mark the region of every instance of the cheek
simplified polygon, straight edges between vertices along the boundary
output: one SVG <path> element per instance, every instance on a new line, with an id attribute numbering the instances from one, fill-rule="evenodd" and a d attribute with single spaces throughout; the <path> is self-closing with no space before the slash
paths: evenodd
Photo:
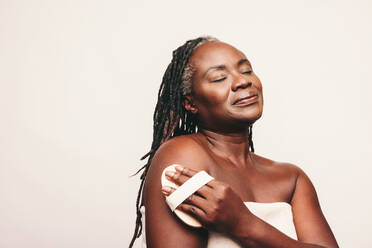
<path id="1" fill-rule="evenodd" d="M 263 88 L 262 84 L 259 78 L 256 76 L 257 77 L 257 81 L 258 87 L 262 93 Z"/>
<path id="2" fill-rule="evenodd" d="M 261 96 L 262 100 L 263 98 L 263 87 L 261 82 L 259 78 L 256 76 L 256 78 L 253 83 L 254 87 L 258 90 L 258 92 Z"/>
<path id="3" fill-rule="evenodd" d="M 261 82 L 257 75 L 255 75 L 253 83 L 256 88 L 261 92 L 262 92 L 262 89 L 263 87 Z"/>
<path id="4" fill-rule="evenodd" d="M 198 92 L 197 97 L 201 103 L 207 106 L 214 106 L 224 104 L 228 100 L 229 94 L 229 87 L 227 87 L 227 84 L 223 84 L 222 82 L 218 83 L 208 84 L 203 85 L 199 88 L 197 92 Z"/>

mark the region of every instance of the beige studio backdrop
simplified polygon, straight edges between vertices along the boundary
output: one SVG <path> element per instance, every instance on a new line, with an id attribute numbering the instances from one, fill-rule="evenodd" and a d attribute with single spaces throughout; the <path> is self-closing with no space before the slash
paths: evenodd
<path id="1" fill-rule="evenodd" d="M 139 183 L 139 177 L 128 177 L 144 164 L 138 159 L 148 151 L 152 138 L 152 116 L 161 79 L 174 49 L 188 40 L 207 33 L 234 45 L 246 54 L 263 84 L 265 102 L 263 118 L 254 125 L 254 138 L 256 153 L 280 161 L 287 161 L 298 165 L 308 174 L 316 187 L 323 211 L 341 247 L 372 247 L 370 232 L 372 226 L 371 173 L 372 79 L 372 3 L 368 1 L 297 1 L 171 1 L 83 1 L 0 0 L 0 248 L 71 248 L 127 247 L 134 228 L 135 214 L 135 200 Z"/>

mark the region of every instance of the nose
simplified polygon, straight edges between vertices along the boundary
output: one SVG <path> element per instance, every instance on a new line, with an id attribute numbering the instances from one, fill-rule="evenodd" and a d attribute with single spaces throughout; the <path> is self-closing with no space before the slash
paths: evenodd
<path id="1" fill-rule="evenodd" d="M 244 75 L 238 75 L 240 76 L 236 76 L 232 84 L 232 89 L 233 91 L 237 91 L 240 88 L 244 89 L 244 88 L 253 86 L 252 85 L 252 83 L 250 79 L 249 78 L 242 76 Z"/>

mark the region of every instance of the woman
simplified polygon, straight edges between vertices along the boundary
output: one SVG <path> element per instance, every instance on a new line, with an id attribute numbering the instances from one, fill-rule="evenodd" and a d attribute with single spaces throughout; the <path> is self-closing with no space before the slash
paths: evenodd
<path id="1" fill-rule="evenodd" d="M 244 54 L 232 46 L 209 37 L 201 37 L 187 42 L 173 52 L 173 58 L 164 75 L 154 116 L 154 138 L 150 152 L 146 156 L 150 156 L 141 178 L 142 182 L 137 202 L 137 224 L 135 234 L 130 247 L 141 232 L 141 222 L 145 216 L 139 211 L 146 209 L 145 235 L 148 247 L 329 247 L 338 247 L 336 240 L 321 210 L 314 187 L 305 173 L 298 167 L 292 164 L 276 162 L 255 154 L 252 139 L 252 125 L 262 115 L 263 105 L 262 85 Z M 168 196 L 176 189 L 169 187 L 162 187 L 160 178 L 163 170 L 171 164 L 180 164 L 176 172 L 166 172 L 167 178 L 180 186 L 198 171 L 204 170 L 215 179 L 203 186 L 176 208 L 192 215 L 202 223 L 203 228 L 192 228 L 186 225 L 170 211 L 164 196 Z M 269 215 L 278 210 L 286 210 L 285 218 L 275 224 L 270 224 L 257 216 L 263 208 Z M 281 230 L 282 222 L 288 226 Z M 140 197 L 143 188 L 143 199 Z M 294 228 L 291 234 L 290 225 Z"/>

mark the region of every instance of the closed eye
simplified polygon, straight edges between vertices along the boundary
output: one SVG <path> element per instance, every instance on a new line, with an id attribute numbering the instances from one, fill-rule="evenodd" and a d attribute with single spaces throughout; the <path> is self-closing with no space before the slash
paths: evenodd
<path id="1" fill-rule="evenodd" d="M 247 70 L 249 71 L 243 71 L 242 74 L 251 74 L 252 72 L 252 70 Z"/>
<path id="2" fill-rule="evenodd" d="M 225 80 L 227 78 L 225 77 L 221 78 L 211 81 L 214 82 L 220 82 Z"/>

